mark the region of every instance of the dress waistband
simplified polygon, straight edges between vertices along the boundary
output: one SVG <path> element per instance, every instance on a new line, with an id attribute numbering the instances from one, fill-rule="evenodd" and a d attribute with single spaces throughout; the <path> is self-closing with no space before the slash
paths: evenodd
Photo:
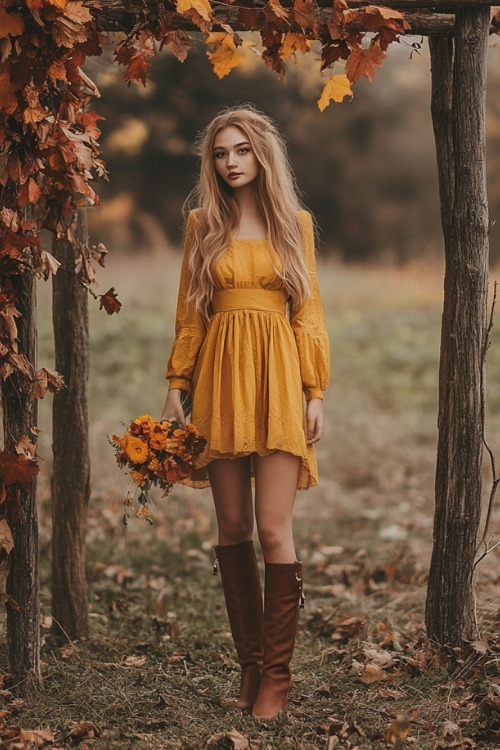
<path id="1" fill-rule="evenodd" d="M 214 313 L 226 312 L 234 310 L 247 309 L 261 310 L 286 314 L 286 308 L 287 296 L 285 291 L 281 290 L 271 290 L 256 288 L 234 288 L 214 291 L 212 302 Z"/>

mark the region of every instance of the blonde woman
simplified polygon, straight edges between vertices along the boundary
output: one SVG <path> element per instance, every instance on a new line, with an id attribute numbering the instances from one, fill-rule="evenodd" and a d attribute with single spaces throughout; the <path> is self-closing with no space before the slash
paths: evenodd
<path id="1" fill-rule="evenodd" d="M 162 418 L 185 421 L 181 400 L 184 391 L 192 397 L 192 421 L 207 440 L 206 449 L 187 483 L 196 487 L 211 486 L 218 525 L 215 572 L 220 569 L 229 621 L 241 669 L 240 693 L 233 705 L 263 720 L 272 720 L 285 708 L 291 684 L 290 663 L 295 643 L 299 612 L 303 603 L 301 563 L 297 561 L 292 530 L 292 513 L 296 491 L 318 484 L 314 444 L 321 438 L 323 426 L 322 396 L 329 379 L 328 342 L 316 278 L 312 216 L 301 208 L 284 143 L 273 121 L 249 105 L 228 109 L 214 118 L 201 136 L 201 171 L 187 220 L 177 311 L 176 335 L 166 373 L 170 383 Z M 253 543 L 254 517 L 265 564 L 264 602 Z"/>

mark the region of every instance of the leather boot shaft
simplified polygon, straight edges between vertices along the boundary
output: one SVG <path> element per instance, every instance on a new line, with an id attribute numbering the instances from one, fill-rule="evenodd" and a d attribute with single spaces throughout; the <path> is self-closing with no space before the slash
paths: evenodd
<path id="1" fill-rule="evenodd" d="M 290 666 L 295 644 L 300 609 L 304 603 L 302 580 L 302 563 L 296 562 L 291 564 L 266 563 L 264 606 L 264 664 L 261 684 L 253 712 L 255 717 L 265 720 L 272 720 L 285 708 L 292 681 Z"/>
<path id="2" fill-rule="evenodd" d="M 253 541 L 241 543 L 214 547 L 216 558 L 214 573 L 220 570 L 229 623 L 242 672 L 239 698 L 229 704 L 242 709 L 252 709 L 260 684 L 263 661 L 263 603 L 261 583 Z"/>

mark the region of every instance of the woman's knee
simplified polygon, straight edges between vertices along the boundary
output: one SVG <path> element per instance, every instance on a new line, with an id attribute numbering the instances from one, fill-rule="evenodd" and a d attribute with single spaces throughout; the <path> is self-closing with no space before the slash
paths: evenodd
<path id="1" fill-rule="evenodd" d="M 291 525 L 279 526 L 269 526 L 262 523 L 258 525 L 258 533 L 259 539 L 265 559 L 269 559 L 274 558 L 283 548 L 288 547 L 293 539 L 293 535 Z"/>
<path id="2" fill-rule="evenodd" d="M 238 516 L 222 514 L 217 514 L 217 523 L 219 536 L 219 540 L 225 540 L 220 543 L 229 544 L 233 544 L 251 539 L 253 535 L 253 516 L 248 514 Z"/>

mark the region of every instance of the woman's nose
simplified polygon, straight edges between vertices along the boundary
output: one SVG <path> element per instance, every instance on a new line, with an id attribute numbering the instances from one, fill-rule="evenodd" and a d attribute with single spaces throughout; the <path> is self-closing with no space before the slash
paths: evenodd
<path id="1" fill-rule="evenodd" d="M 233 166 L 235 166 L 237 161 L 236 156 L 234 153 L 230 152 L 228 155 L 227 164 L 228 167 Z"/>

